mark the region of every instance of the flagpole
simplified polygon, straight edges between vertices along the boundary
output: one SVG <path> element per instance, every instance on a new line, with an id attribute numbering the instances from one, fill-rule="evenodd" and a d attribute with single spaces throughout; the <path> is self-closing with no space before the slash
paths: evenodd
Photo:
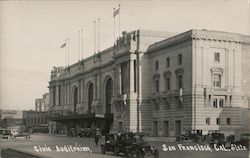
<path id="1" fill-rule="evenodd" d="M 69 37 L 68 39 L 68 68 L 69 66 L 69 50 L 70 44 Z"/>
<path id="2" fill-rule="evenodd" d="M 119 24 L 118 37 L 119 39 L 120 33 L 120 16 L 121 12 L 120 7 L 121 5 L 119 3 Z"/>
<path id="3" fill-rule="evenodd" d="M 65 58 L 65 68 L 67 65 L 67 48 L 68 47 L 64 46 Z M 67 45 L 67 39 L 63 40 L 65 41 L 65 45 Z"/>
<path id="4" fill-rule="evenodd" d="M 115 35 L 116 37 L 115 33 L 116 29 L 115 28 L 115 17 L 113 13 L 114 22 L 113 20 L 114 26 L 114 51 L 113 56 L 115 56 L 115 37 L 116 39 Z M 115 8 L 113 8 L 114 10 L 114 14 L 115 12 Z"/>
<path id="5" fill-rule="evenodd" d="M 95 40 L 96 36 L 96 28 L 95 24 L 96 26 L 96 21 L 94 19 L 94 56 L 96 52 L 96 38 Z"/>
<path id="6" fill-rule="evenodd" d="M 81 29 L 81 61 L 83 58 L 83 29 Z"/>
<path id="7" fill-rule="evenodd" d="M 80 60 L 80 56 L 81 46 L 80 37 L 81 39 L 80 35 L 80 31 L 78 31 L 78 45 L 79 43 L 78 48 L 78 63 Z"/>
<path id="8" fill-rule="evenodd" d="M 100 50 L 100 18 L 98 18 L 98 54 Z"/>

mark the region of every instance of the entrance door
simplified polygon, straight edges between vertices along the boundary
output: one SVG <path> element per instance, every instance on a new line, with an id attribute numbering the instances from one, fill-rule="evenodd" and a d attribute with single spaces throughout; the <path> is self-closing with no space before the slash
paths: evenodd
<path id="1" fill-rule="evenodd" d="M 164 136 L 169 136 L 169 121 L 164 121 Z"/>
<path id="2" fill-rule="evenodd" d="M 175 123 L 175 132 L 176 136 L 182 135 L 181 134 L 181 120 L 176 120 Z"/>
<path id="3" fill-rule="evenodd" d="M 153 121 L 153 134 L 154 136 L 158 136 L 158 122 L 157 121 Z"/>

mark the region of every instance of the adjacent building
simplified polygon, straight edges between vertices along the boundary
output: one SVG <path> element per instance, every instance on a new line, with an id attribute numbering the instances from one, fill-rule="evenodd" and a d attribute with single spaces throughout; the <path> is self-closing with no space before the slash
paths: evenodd
<path id="1" fill-rule="evenodd" d="M 12 130 L 14 129 L 18 129 L 23 128 L 23 114 L 21 110 L 0 110 L 0 128 L 7 128 Z"/>
<path id="2" fill-rule="evenodd" d="M 47 133 L 48 131 L 48 112 L 46 111 L 36 111 L 30 110 L 28 111 L 24 111 L 23 114 L 24 125 L 25 125 L 27 131 L 33 132 L 36 133 Z"/>
<path id="3" fill-rule="evenodd" d="M 198 30 L 192 30 L 179 34 L 143 30 L 128 32 L 123 32 L 123 36 L 119 38 L 114 46 L 67 67 L 54 67 L 51 73 L 51 79 L 49 83 L 49 114 L 50 116 L 49 127 L 51 131 L 64 132 L 69 128 L 86 128 L 84 127 L 101 128 L 104 132 L 128 130 L 147 132 L 155 136 L 176 136 L 186 131 L 193 130 L 201 130 L 205 133 L 212 130 L 219 130 L 223 132 L 227 135 L 236 133 L 240 131 L 246 131 L 246 125 L 248 115 L 244 112 L 249 109 L 250 91 L 250 66 L 248 62 L 250 59 L 250 36 L 218 31 Z"/>
<path id="4" fill-rule="evenodd" d="M 35 111 L 41 112 L 42 111 L 48 111 L 49 105 L 48 106 L 49 102 L 49 93 L 45 93 L 42 98 L 39 98 L 35 99 Z"/>

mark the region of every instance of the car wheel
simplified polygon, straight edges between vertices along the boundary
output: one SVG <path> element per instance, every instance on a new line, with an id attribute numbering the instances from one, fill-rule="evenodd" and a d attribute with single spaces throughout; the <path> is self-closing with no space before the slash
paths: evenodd
<path id="1" fill-rule="evenodd" d="M 200 136 L 197 137 L 197 142 L 202 142 L 202 137 Z"/>
<path id="2" fill-rule="evenodd" d="M 26 136 L 26 140 L 29 140 L 30 138 L 30 136 Z"/>
<path id="3" fill-rule="evenodd" d="M 13 135 L 11 138 L 10 136 L 10 140 L 13 141 L 16 139 Z"/>
<path id="4" fill-rule="evenodd" d="M 157 150 L 155 150 L 153 154 L 154 154 L 154 158 L 159 158 L 159 151 Z"/>
<path id="5" fill-rule="evenodd" d="M 181 136 L 180 141 L 184 141 L 185 139 L 185 137 L 183 136 Z"/>

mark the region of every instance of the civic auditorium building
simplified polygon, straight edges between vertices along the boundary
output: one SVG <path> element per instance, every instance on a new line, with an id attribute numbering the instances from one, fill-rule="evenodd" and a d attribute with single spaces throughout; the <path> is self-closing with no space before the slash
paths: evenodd
<path id="1" fill-rule="evenodd" d="M 220 130 L 227 135 L 234 134 L 238 131 L 246 131 L 249 124 L 247 117 L 249 113 L 250 95 L 250 36 L 226 32 L 203 30 L 192 30 L 179 34 L 168 33 L 144 30 L 138 30 L 130 32 L 124 32 L 114 46 L 67 67 L 54 67 L 51 73 L 51 79 L 49 83 L 50 104 L 50 130 L 58 132 L 64 132 L 71 127 L 78 128 L 100 128 L 105 132 L 129 130 L 136 131 L 143 131 L 149 133 L 153 136 L 176 136 L 188 130 L 202 130 L 204 134 L 212 130 Z"/>

